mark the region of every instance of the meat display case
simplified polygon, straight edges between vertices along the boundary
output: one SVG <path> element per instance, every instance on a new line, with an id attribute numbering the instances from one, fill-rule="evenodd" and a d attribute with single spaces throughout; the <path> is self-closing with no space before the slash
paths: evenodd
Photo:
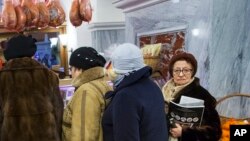
<path id="1" fill-rule="evenodd" d="M 60 87 L 60 92 L 62 96 L 64 102 L 64 106 L 66 106 L 66 105 L 69 101 L 70 100 L 74 93 L 75 89 L 71 84 L 71 79 L 60 79 L 59 84 L 60 84 L 59 89 Z"/>

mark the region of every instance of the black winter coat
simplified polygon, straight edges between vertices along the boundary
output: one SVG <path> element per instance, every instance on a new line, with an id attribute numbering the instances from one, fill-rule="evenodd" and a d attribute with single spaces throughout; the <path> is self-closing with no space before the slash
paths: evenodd
<path id="1" fill-rule="evenodd" d="M 162 93 L 158 86 L 150 79 L 151 71 L 151 67 L 145 67 L 141 69 L 132 73 L 124 78 L 115 91 L 107 94 L 107 96 L 114 96 L 111 102 L 104 113 L 103 119 L 103 123 L 104 141 L 166 141 L 168 138 L 167 124 L 166 123 L 164 108 L 164 101 Z"/>
<path id="2" fill-rule="evenodd" d="M 200 127 L 184 128 L 183 129 L 182 134 L 181 141 L 218 141 L 220 138 L 222 133 L 219 115 L 215 108 L 216 106 L 216 99 L 205 89 L 200 85 L 199 80 L 198 78 L 194 78 L 196 79 L 190 84 L 183 89 L 178 93 L 175 96 L 173 101 L 177 103 L 179 103 L 180 99 L 182 95 L 196 98 L 204 100 L 205 110 L 204 108 L 204 113 L 202 121 L 202 125 Z"/>

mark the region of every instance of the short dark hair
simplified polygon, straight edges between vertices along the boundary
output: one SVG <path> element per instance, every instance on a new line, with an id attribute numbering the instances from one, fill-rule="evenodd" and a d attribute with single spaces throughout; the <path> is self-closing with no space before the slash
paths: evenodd
<path id="1" fill-rule="evenodd" d="M 191 64 L 193 69 L 192 73 L 192 77 L 196 74 L 197 68 L 197 61 L 193 55 L 189 53 L 185 52 L 181 52 L 177 54 L 172 57 L 169 64 L 169 72 L 172 78 L 173 76 L 173 66 L 176 61 L 184 60 Z"/>

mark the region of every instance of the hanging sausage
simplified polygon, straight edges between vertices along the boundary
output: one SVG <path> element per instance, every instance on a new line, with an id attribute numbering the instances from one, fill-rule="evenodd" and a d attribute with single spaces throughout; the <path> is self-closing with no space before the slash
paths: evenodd
<path id="1" fill-rule="evenodd" d="M 73 0 L 71 6 L 70 13 L 69 15 L 70 21 L 72 24 L 73 25 L 76 27 L 81 25 L 82 23 L 82 19 L 81 21 L 79 10 L 80 6 L 79 4 L 79 0 Z"/>
<path id="2" fill-rule="evenodd" d="M 65 13 L 61 5 L 59 0 L 49 0 L 49 2 L 47 4 L 48 10 L 49 8 L 50 19 L 49 26 L 55 27 L 59 26 L 63 24 L 65 20 Z"/>
<path id="3" fill-rule="evenodd" d="M 19 0 L 13 0 L 13 3 L 15 10 L 17 22 L 15 29 L 17 32 L 23 31 L 25 29 L 26 17 L 26 16 L 22 7 L 21 8 L 21 4 Z"/>
<path id="4" fill-rule="evenodd" d="M 87 22 L 91 21 L 92 17 L 92 9 L 91 5 L 90 0 L 79 0 L 80 2 L 80 11 L 81 19 L 86 22 Z"/>
<path id="5" fill-rule="evenodd" d="M 12 4 L 12 0 L 4 0 L 3 6 L 2 15 L 3 24 L 4 28 L 11 30 L 14 30 L 16 26 L 17 22 L 15 8 L 14 10 L 14 5 Z"/>
<path id="6" fill-rule="evenodd" d="M 37 27 L 37 24 L 39 20 L 39 11 L 37 7 L 34 2 L 35 1 L 29 0 L 22 0 L 22 2 L 21 6 L 23 7 L 24 11 L 24 12 L 26 15 L 26 28 L 29 29 L 35 27 Z"/>
<path id="7" fill-rule="evenodd" d="M 50 20 L 50 16 L 48 8 L 46 6 L 45 0 L 36 0 L 36 4 L 38 8 L 39 12 L 39 18 L 38 22 L 37 27 L 42 28 L 46 28 L 49 24 Z"/>

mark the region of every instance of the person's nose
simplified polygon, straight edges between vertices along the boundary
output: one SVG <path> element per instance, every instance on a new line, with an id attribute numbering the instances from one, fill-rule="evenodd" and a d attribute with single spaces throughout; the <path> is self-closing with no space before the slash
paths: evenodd
<path id="1" fill-rule="evenodd" d="M 179 76 L 183 76 L 184 74 L 183 75 L 183 70 L 181 70 L 179 74 Z"/>

